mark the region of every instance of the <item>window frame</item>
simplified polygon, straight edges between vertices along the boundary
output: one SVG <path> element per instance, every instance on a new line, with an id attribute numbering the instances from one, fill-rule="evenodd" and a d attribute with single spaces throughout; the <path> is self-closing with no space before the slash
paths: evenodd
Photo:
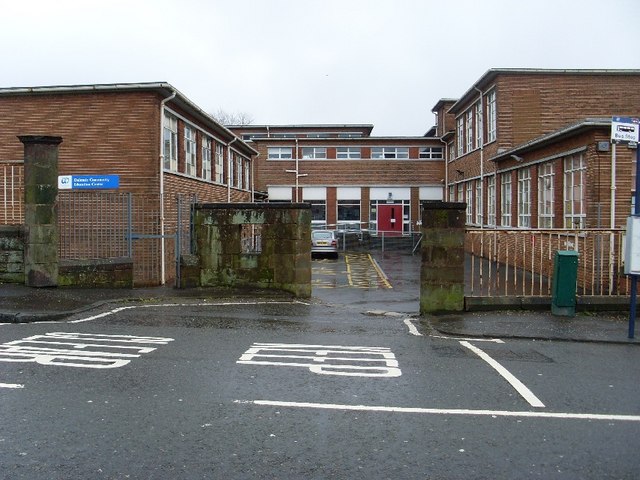
<path id="1" fill-rule="evenodd" d="M 163 154 L 164 158 L 163 165 L 164 170 L 174 172 L 178 172 L 178 118 L 166 112 L 165 113 L 163 124 Z"/>
<path id="2" fill-rule="evenodd" d="M 301 160 L 327 159 L 327 147 L 319 147 L 315 146 L 313 147 L 301 147 Z"/>
<path id="3" fill-rule="evenodd" d="M 444 151 L 443 147 L 437 147 L 430 146 L 426 147 L 419 147 L 419 159 L 444 159 Z"/>
<path id="4" fill-rule="evenodd" d="M 197 162 L 197 155 L 196 151 L 197 141 L 197 136 L 195 128 L 190 125 L 185 124 L 184 129 L 184 140 L 185 162 L 184 166 L 186 175 L 192 176 L 196 176 Z"/>
<path id="5" fill-rule="evenodd" d="M 270 160 L 289 160 L 293 159 L 293 147 L 287 146 L 289 147 L 268 147 L 267 158 Z"/>
<path id="6" fill-rule="evenodd" d="M 487 178 L 487 225 L 492 226 L 496 226 L 496 177 L 492 175 Z"/>
<path id="7" fill-rule="evenodd" d="M 380 147 L 371 147 L 371 154 L 370 152 L 371 159 L 389 160 L 400 159 L 409 159 L 409 147 L 399 147 L 384 146 Z"/>
<path id="8" fill-rule="evenodd" d="M 517 197 L 518 204 L 517 208 L 518 212 L 518 228 L 531 228 L 531 167 L 526 167 L 518 170 L 518 193 Z"/>
<path id="9" fill-rule="evenodd" d="M 336 159 L 361 159 L 361 147 L 346 147 L 336 147 Z"/>
<path id="10" fill-rule="evenodd" d="M 206 180 L 211 181 L 212 179 L 212 138 L 206 135 L 202 135 L 201 147 L 202 157 L 201 177 Z"/>
<path id="11" fill-rule="evenodd" d="M 552 161 L 541 164 L 538 168 L 538 228 L 553 228 L 554 213 L 555 205 L 555 167 Z"/>
<path id="12" fill-rule="evenodd" d="M 512 217 L 511 213 L 512 199 L 512 176 L 511 172 L 501 173 L 501 180 L 500 184 L 501 188 L 501 221 L 500 225 L 503 227 L 511 227 Z"/>
<path id="13" fill-rule="evenodd" d="M 497 106 L 496 93 L 495 89 L 487 93 L 487 115 L 488 119 L 487 138 L 487 143 L 495 141 L 497 137 Z"/>
<path id="14" fill-rule="evenodd" d="M 570 229 L 581 229 L 586 227 L 586 192 L 585 188 L 586 172 L 586 162 L 582 153 L 567 156 L 564 159 L 564 188 L 563 209 L 564 227 Z M 579 190 L 580 201 L 576 202 L 575 193 L 576 186 Z M 580 212 L 576 212 L 576 203 L 579 205 Z M 568 198 L 568 193 L 571 189 L 571 198 Z M 579 183 L 575 182 L 577 175 L 579 179 Z M 568 162 L 572 163 L 568 166 Z M 570 209 L 566 208 L 570 205 Z"/>
<path id="15" fill-rule="evenodd" d="M 214 181 L 220 184 L 224 184 L 224 144 L 217 142 L 215 142 L 215 156 L 214 177 Z"/>

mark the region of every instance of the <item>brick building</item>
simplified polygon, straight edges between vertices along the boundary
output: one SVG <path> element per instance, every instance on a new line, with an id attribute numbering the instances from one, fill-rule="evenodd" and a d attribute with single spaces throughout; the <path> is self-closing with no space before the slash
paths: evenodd
<path id="1" fill-rule="evenodd" d="M 16 136 L 31 134 L 54 135 L 64 138 L 59 151 L 59 175 L 119 175 L 119 189 L 111 193 L 132 193 L 134 200 L 134 231 L 140 234 L 134 244 L 135 284 L 160 284 L 170 281 L 174 274 L 175 250 L 171 236 L 177 229 L 176 195 L 183 195 L 204 202 L 252 202 L 252 160 L 255 150 L 221 125 L 171 85 L 166 83 L 130 84 L 19 88 L 0 89 L 0 164 L 20 165 L 23 155 L 23 146 Z M 82 222 L 82 210 L 71 212 L 77 225 Z M 88 192 L 70 191 L 68 195 L 77 197 Z M 84 212 L 86 216 L 95 217 L 101 212 L 95 211 Z"/>
<path id="2" fill-rule="evenodd" d="M 434 137 L 371 137 L 372 125 L 262 125 L 228 126 L 231 130 L 253 145 L 259 153 L 255 160 L 255 187 L 271 201 L 298 201 L 312 203 L 313 228 L 366 229 L 391 235 L 407 234 L 416 230 L 420 216 L 420 202 L 424 200 L 442 200 L 445 174 L 443 157 L 444 147 L 441 141 Z"/>
<path id="3" fill-rule="evenodd" d="M 447 199 L 467 202 L 467 224 L 491 227 L 549 228 L 623 227 L 626 216 L 630 214 L 635 171 L 635 150 L 609 145 L 611 116 L 626 116 L 637 117 L 640 113 L 640 70 L 571 70 L 493 69 L 487 72 L 458 99 L 442 99 L 434 107 L 437 134 L 447 145 Z"/>

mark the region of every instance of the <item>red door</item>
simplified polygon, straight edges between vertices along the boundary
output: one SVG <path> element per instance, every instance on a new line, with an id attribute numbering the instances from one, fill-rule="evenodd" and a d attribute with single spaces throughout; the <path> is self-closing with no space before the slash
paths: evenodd
<path id="1" fill-rule="evenodd" d="M 403 206 L 400 204 L 394 204 L 388 205 L 378 205 L 378 230 L 381 232 L 385 232 L 385 235 L 401 235 L 403 230 Z"/>

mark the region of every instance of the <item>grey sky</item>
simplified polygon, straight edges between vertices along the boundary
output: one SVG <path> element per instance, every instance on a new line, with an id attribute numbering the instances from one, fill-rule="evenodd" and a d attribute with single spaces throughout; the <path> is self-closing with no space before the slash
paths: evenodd
<path id="1" fill-rule="evenodd" d="M 337 0 L 226 0 L 0 0 L 0 56 L 2 60 L 1 87 L 158 81 L 167 81 L 205 110 L 243 111 L 252 115 L 256 123 L 373 123 L 375 135 L 421 135 L 434 123 L 431 109 L 440 98 L 459 98 L 488 68 L 640 68 L 640 0 L 539 0 L 526 2 L 517 0 Z"/>

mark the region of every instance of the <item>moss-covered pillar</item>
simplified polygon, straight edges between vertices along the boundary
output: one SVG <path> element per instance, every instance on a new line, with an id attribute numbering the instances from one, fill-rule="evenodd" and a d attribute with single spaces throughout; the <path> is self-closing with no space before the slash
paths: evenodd
<path id="1" fill-rule="evenodd" d="M 422 227 L 422 246 L 420 308 L 420 314 L 460 311 L 464 310 L 464 255 L 465 215 L 466 205 L 462 203 L 457 203 L 434 201 L 423 202 Z"/>
<path id="2" fill-rule="evenodd" d="M 58 150 L 63 138 L 52 136 L 36 136 L 31 135 L 18 137 L 24 145 L 24 177 L 25 221 L 25 255 L 24 259 L 25 275 L 25 285 L 33 287 L 49 287 L 58 285 L 58 232 L 56 207 L 58 188 Z"/>

